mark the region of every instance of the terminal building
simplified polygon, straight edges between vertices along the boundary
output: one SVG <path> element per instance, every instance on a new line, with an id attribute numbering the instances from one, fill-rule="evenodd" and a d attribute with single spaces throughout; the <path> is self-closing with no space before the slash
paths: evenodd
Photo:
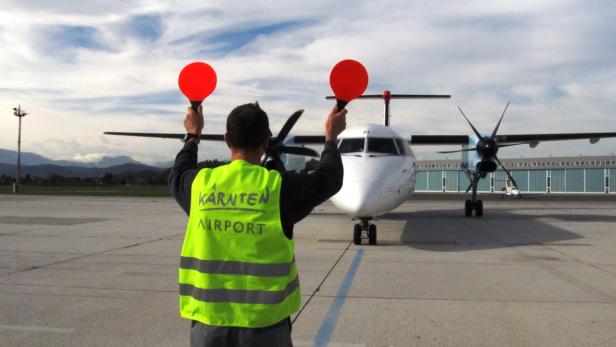
<path id="1" fill-rule="evenodd" d="M 501 159 L 506 168 L 510 171 L 518 186 L 521 193 L 616 193 L 616 155 L 604 156 L 552 157 L 530 158 Z M 418 160 L 414 191 L 419 192 L 465 192 L 470 181 L 460 166 L 460 160 Z M 504 170 L 497 170 L 479 181 L 478 192 L 502 192 L 508 183 L 508 178 Z"/>

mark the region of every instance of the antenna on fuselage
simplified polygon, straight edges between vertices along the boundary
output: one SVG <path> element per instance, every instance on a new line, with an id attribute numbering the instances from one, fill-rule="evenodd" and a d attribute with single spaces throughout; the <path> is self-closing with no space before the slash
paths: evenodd
<path id="1" fill-rule="evenodd" d="M 390 90 L 386 90 L 380 95 L 376 94 L 368 95 L 362 95 L 357 98 L 360 99 L 384 99 L 384 125 L 389 127 L 390 121 L 389 123 L 390 114 L 389 109 L 390 99 L 436 99 L 451 98 L 451 95 L 443 95 L 421 94 L 391 94 Z M 327 96 L 326 99 L 334 99 L 334 96 Z"/>

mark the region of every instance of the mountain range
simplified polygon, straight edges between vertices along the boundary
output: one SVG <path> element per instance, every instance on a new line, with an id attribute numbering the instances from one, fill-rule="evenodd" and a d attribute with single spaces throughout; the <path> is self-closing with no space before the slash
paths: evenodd
<path id="1" fill-rule="evenodd" d="M 137 161 L 127 156 L 104 156 L 100 160 L 93 162 L 83 162 L 64 160 L 52 160 L 38 154 L 29 152 L 21 152 L 21 175 L 22 177 L 28 174 L 31 176 L 46 177 L 50 174 L 54 174 L 67 177 L 101 177 L 106 172 L 115 173 L 146 171 L 161 171 L 171 166 L 173 163 L 158 163 L 153 166 L 147 165 Z M 4 175 L 14 177 L 16 169 L 17 152 L 0 148 L 0 175 Z"/>
<path id="2" fill-rule="evenodd" d="M 129 163 L 134 164 L 143 164 L 127 156 L 103 156 L 100 160 L 93 162 L 86 162 L 63 160 L 53 160 L 37 154 L 29 152 L 21 152 L 21 165 L 28 165 L 28 166 L 49 164 L 48 165 L 68 166 L 81 167 L 96 167 L 101 168 L 125 164 Z M 11 164 L 16 164 L 17 156 L 17 152 L 10 150 L 0 148 L 0 163 Z"/>

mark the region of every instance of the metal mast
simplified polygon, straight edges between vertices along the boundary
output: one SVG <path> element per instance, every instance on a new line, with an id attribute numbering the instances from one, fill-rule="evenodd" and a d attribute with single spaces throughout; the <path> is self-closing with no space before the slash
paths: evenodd
<path id="1" fill-rule="evenodd" d="M 13 188 L 13 193 L 19 193 L 21 189 L 20 188 L 20 163 L 21 141 L 21 130 L 22 118 L 28 114 L 22 110 L 20 104 L 17 108 L 13 108 L 15 117 L 16 115 L 19 119 L 18 134 L 18 147 L 17 156 L 16 179 L 15 184 Z"/>

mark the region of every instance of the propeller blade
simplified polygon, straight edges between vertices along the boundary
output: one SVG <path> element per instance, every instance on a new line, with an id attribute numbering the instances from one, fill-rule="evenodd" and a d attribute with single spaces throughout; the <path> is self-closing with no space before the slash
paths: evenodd
<path id="1" fill-rule="evenodd" d="M 477 149 L 475 148 L 467 148 L 459 150 L 445 151 L 439 151 L 436 153 L 446 154 L 450 153 L 465 152 L 470 151 L 474 151 Z"/>
<path id="2" fill-rule="evenodd" d="M 495 136 L 498 130 L 502 120 L 506 112 L 509 105 L 510 105 L 510 101 L 509 100 L 498 122 L 491 135 L 492 140 Z"/>
<path id="3" fill-rule="evenodd" d="M 499 160 L 497 156 L 493 156 L 511 180 L 513 184 L 518 190 L 519 192 L 519 188 L 515 180 L 510 173 L 504 166 L 500 160 Z"/>
<path id="4" fill-rule="evenodd" d="M 464 118 L 465 118 L 472 129 L 477 137 L 479 138 L 477 139 L 482 139 L 482 137 L 481 135 L 473 125 L 467 117 L 462 110 L 460 106 L 458 106 L 459 111 L 460 111 Z"/>
<path id="5" fill-rule="evenodd" d="M 301 109 L 295 112 L 289 117 L 276 137 L 275 143 L 282 143 L 292 128 L 304 111 L 305 110 Z"/>
<path id="6" fill-rule="evenodd" d="M 281 172 L 286 172 L 286 168 L 285 168 L 283 163 L 279 157 L 277 156 L 266 156 L 264 160 L 262 160 L 261 165 L 267 169 L 270 170 L 275 170 Z"/>
<path id="7" fill-rule="evenodd" d="M 290 154 L 308 156 L 317 157 L 320 155 L 316 151 L 310 148 L 294 146 L 282 146 L 281 148 L 281 152 L 283 153 Z"/>

